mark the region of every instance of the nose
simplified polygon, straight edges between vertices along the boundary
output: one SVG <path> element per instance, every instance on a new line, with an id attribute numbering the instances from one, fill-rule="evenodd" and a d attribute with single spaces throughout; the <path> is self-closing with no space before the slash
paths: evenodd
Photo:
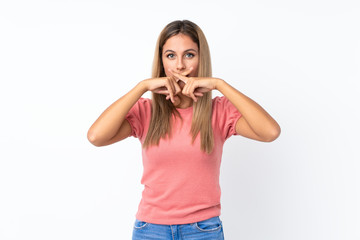
<path id="1" fill-rule="evenodd" d="M 185 69 L 185 65 L 182 58 L 178 58 L 177 61 L 176 68 L 178 71 L 181 70 Z"/>

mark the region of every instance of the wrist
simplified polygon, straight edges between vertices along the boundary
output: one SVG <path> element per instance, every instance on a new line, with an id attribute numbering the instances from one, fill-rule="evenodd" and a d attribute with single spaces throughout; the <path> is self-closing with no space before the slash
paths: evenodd
<path id="1" fill-rule="evenodd" d="M 220 91 L 221 87 L 224 85 L 225 81 L 224 80 L 219 78 L 214 78 L 216 79 L 215 84 L 215 88 L 213 89 Z"/>
<path id="2" fill-rule="evenodd" d="M 149 90 L 148 86 L 148 82 L 147 80 L 149 79 L 144 79 L 146 80 L 143 80 L 138 83 L 138 86 L 144 94 L 146 92 Z"/>

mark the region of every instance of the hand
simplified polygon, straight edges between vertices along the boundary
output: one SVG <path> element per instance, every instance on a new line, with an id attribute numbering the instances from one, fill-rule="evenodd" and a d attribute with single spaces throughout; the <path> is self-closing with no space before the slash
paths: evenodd
<path id="1" fill-rule="evenodd" d="M 148 83 L 148 90 L 159 94 L 166 95 L 167 99 L 171 99 L 172 103 L 173 101 L 174 103 L 176 94 L 177 94 L 181 91 L 180 87 L 176 81 L 175 77 L 171 76 L 172 77 L 166 77 L 154 78 L 146 80 Z"/>
<path id="2" fill-rule="evenodd" d="M 177 78 L 176 82 L 180 81 L 180 80 L 184 82 L 185 84 L 184 88 L 181 90 L 182 94 L 192 98 L 195 102 L 197 102 L 197 98 L 203 96 L 203 93 L 213 91 L 216 87 L 216 82 L 220 79 L 209 77 L 186 77 L 187 74 L 179 74 L 169 69 L 169 73 L 170 72 Z"/>
<path id="3" fill-rule="evenodd" d="M 175 99 L 179 97 L 175 96 L 182 91 L 179 85 L 176 80 L 176 77 L 172 75 L 173 76 L 154 78 L 152 78 L 144 80 L 146 87 L 147 90 L 156 93 L 166 95 L 166 100 L 170 99 L 173 103 L 178 99 Z M 182 73 L 186 75 L 190 73 L 192 69 L 190 69 L 184 73 Z"/>

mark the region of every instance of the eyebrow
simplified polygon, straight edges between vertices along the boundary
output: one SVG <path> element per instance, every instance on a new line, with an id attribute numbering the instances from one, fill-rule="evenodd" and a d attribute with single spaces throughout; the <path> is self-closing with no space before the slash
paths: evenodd
<path id="1" fill-rule="evenodd" d="M 194 49 L 188 49 L 183 52 L 193 51 L 198 52 Z M 175 51 L 168 49 L 170 50 L 167 50 L 163 53 L 165 54 L 167 52 L 175 52 Z"/>

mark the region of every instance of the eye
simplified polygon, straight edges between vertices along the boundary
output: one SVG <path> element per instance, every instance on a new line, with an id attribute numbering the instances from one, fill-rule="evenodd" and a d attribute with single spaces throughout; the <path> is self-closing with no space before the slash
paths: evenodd
<path id="1" fill-rule="evenodd" d="M 174 58 L 174 54 L 171 53 L 167 55 L 165 56 L 170 59 Z"/>
<path id="2" fill-rule="evenodd" d="M 188 58 L 190 58 L 194 57 L 194 54 L 190 53 L 186 53 L 186 55 L 184 55 Z"/>

